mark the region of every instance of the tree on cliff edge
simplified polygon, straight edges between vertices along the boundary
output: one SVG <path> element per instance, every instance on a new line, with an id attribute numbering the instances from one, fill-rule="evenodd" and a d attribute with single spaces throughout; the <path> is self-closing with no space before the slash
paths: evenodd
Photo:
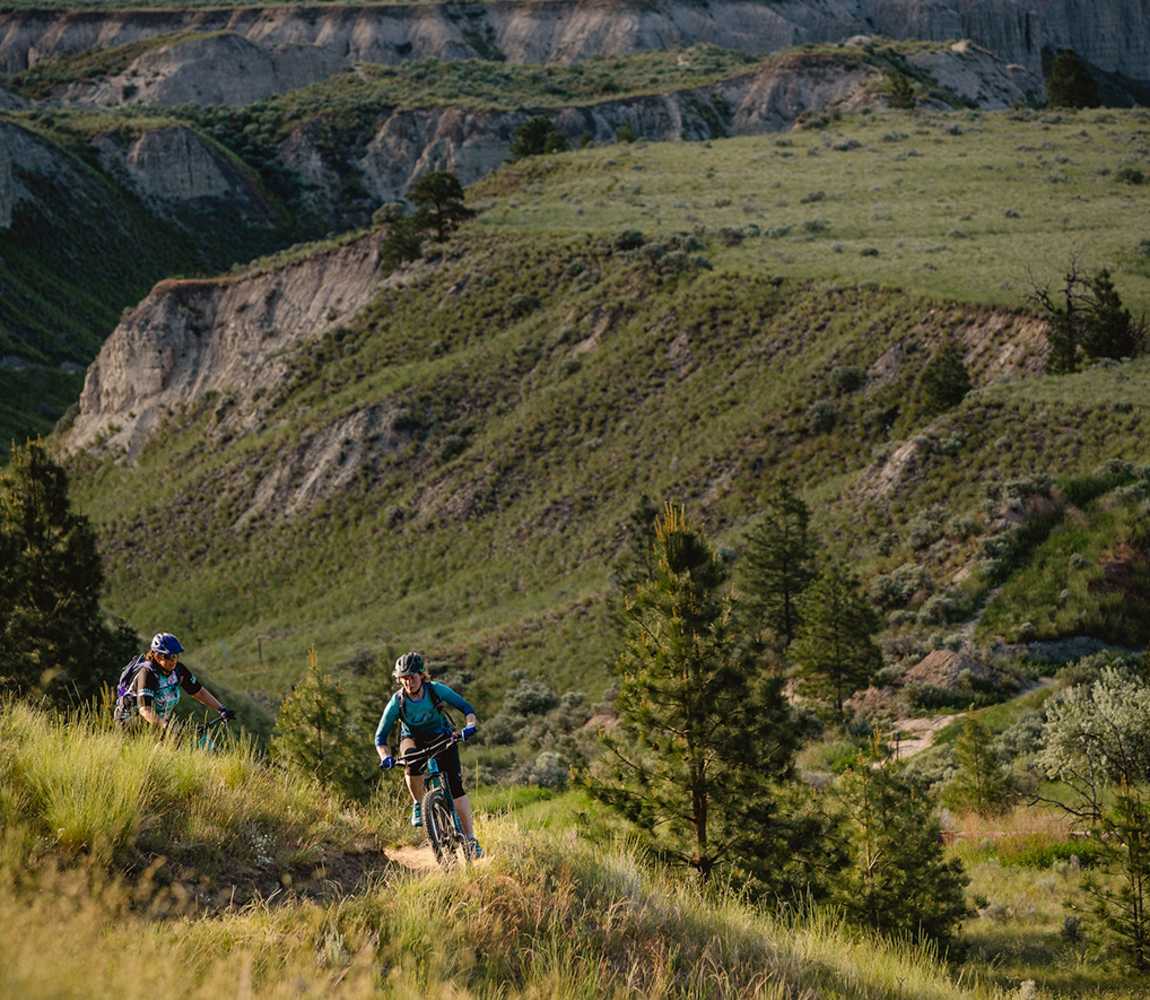
<path id="1" fill-rule="evenodd" d="M 473 217 L 476 213 L 464 205 L 464 191 L 458 179 L 453 173 L 440 171 L 423 174 L 408 191 L 408 198 L 416 208 L 415 217 L 417 227 L 421 230 L 434 230 L 437 239 L 442 241 L 463 222 Z"/>

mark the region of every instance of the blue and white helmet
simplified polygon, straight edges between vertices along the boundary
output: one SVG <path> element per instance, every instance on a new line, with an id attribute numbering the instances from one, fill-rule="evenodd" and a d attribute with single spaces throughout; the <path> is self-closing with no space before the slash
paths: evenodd
<path id="1" fill-rule="evenodd" d="M 180 642 L 174 635 L 165 632 L 161 632 L 154 635 L 152 639 L 150 648 L 152 652 L 168 656 L 172 656 L 177 655 L 183 652 L 183 648 Z"/>

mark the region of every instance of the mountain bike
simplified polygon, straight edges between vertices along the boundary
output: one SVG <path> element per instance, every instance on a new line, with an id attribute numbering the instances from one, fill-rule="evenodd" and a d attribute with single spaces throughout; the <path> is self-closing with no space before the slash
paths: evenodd
<path id="1" fill-rule="evenodd" d="M 219 751 L 223 749 L 228 738 L 228 720 L 221 717 L 217 717 L 205 723 L 197 723 L 194 728 L 196 747 L 210 753 Z"/>
<path id="2" fill-rule="evenodd" d="M 405 767 L 427 765 L 427 770 L 424 775 L 425 789 L 421 804 L 424 829 L 436 859 L 448 871 L 460 862 L 468 868 L 473 860 L 472 840 L 465 835 L 446 777 L 440 770 L 435 756 L 461 740 L 459 733 L 452 733 L 428 747 L 411 750 L 397 758 L 397 763 Z"/>

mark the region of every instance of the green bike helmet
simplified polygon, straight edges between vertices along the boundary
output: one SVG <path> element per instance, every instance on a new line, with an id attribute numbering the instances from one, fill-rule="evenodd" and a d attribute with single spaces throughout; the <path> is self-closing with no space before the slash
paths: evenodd
<path id="1" fill-rule="evenodd" d="M 421 654 L 413 651 L 402 655 L 395 662 L 393 676 L 398 679 L 404 676 L 424 674 L 424 660 Z"/>

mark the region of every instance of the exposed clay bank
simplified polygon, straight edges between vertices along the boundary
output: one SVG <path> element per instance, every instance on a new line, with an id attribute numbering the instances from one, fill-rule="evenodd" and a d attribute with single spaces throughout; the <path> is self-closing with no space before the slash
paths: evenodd
<path id="1" fill-rule="evenodd" d="M 1043 49 L 1073 48 L 1099 68 L 1150 81 L 1150 0 L 1098 0 L 1087 5 L 1070 0 L 966 0 L 954 4 L 924 0 L 828 0 L 776 3 L 719 0 L 706 5 L 681 2 L 614 3 L 601 0 L 569 2 L 339 7 L 242 7 L 209 9 L 91 10 L 17 10 L 0 15 L 0 72 L 17 73 L 41 60 L 183 31 L 230 31 L 266 49 L 305 51 L 317 48 L 343 66 L 361 62 L 392 63 L 411 58 L 494 58 L 526 63 L 559 62 L 708 43 L 756 55 L 802 44 L 839 41 L 861 33 L 940 41 L 969 37 L 1009 61 L 1038 70 Z"/>

